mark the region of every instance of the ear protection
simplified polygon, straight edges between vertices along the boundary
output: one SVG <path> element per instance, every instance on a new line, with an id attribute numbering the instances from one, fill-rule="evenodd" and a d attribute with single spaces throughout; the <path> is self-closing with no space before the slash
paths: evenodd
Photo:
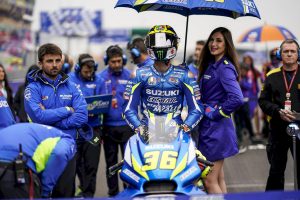
<path id="1" fill-rule="evenodd" d="M 108 55 L 108 51 L 109 52 L 113 50 L 120 50 L 122 53 L 122 49 L 117 45 L 113 45 L 107 48 L 109 49 L 106 50 L 106 54 L 103 58 L 104 64 L 107 65 L 108 65 L 109 59 L 110 59 Z M 127 56 L 124 54 L 122 54 L 123 67 L 124 66 L 125 66 L 127 62 Z"/>
<path id="2" fill-rule="evenodd" d="M 62 71 L 67 74 L 67 73 L 71 72 L 70 71 L 69 56 L 66 54 L 64 54 L 65 59 L 64 60 L 64 64 L 62 66 Z"/>
<path id="3" fill-rule="evenodd" d="M 132 55 L 134 59 L 139 58 L 141 55 L 141 53 L 139 49 L 135 47 L 134 47 L 130 49 L 131 55 Z"/>
<path id="4" fill-rule="evenodd" d="M 88 57 L 86 58 L 85 58 L 81 60 L 80 61 L 80 62 L 75 65 L 74 69 L 76 73 L 80 73 L 82 65 L 87 62 L 91 62 L 90 61 L 94 63 L 94 72 L 96 72 L 98 68 L 98 63 L 95 62 L 93 58 L 89 57 Z"/>
<path id="5" fill-rule="evenodd" d="M 283 61 L 282 60 L 281 52 L 282 46 L 282 45 L 286 43 L 287 40 L 286 40 L 281 43 L 283 44 L 281 44 L 279 49 L 277 50 L 275 55 L 276 55 L 277 60 Z M 298 59 L 296 60 L 300 61 L 300 50 L 299 45 L 296 40 L 292 39 L 287 39 L 290 41 L 291 41 L 297 45 L 298 49 L 297 48 L 298 52 Z"/>

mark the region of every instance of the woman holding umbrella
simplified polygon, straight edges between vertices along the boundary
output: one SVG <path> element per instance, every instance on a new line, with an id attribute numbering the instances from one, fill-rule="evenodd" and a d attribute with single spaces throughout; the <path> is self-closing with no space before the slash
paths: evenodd
<path id="1" fill-rule="evenodd" d="M 212 171 L 207 177 L 205 184 L 208 193 L 226 193 L 227 191 L 224 178 L 223 163 L 225 158 L 232 156 L 238 153 L 237 139 L 232 120 L 231 121 L 230 114 L 239 108 L 243 103 L 243 96 L 238 81 L 238 63 L 234 45 L 230 31 L 222 26 L 212 31 L 203 49 L 200 57 L 199 80 L 202 101 L 205 106 L 205 114 L 203 120 L 200 121 L 199 126 L 199 144 L 198 148 L 208 160 L 213 161 L 215 164 Z"/>

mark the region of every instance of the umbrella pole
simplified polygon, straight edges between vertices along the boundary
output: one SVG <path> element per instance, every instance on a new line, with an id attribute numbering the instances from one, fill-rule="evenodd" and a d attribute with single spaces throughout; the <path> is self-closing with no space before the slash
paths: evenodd
<path id="1" fill-rule="evenodd" d="M 187 15 L 186 24 L 185 38 L 184 53 L 183 60 L 183 64 L 185 64 L 186 58 L 186 50 L 187 42 L 188 28 L 189 18 L 189 14 Z"/>

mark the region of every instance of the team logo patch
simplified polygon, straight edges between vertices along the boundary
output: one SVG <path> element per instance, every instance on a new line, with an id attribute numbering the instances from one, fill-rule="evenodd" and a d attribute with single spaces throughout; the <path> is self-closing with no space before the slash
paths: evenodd
<path id="1" fill-rule="evenodd" d="M 42 100 L 47 100 L 48 98 L 48 96 L 42 96 Z"/>
<path id="2" fill-rule="evenodd" d="M 209 75 L 204 75 L 204 79 L 208 79 L 208 80 L 212 77 Z"/>
<path id="3" fill-rule="evenodd" d="M 149 85 L 156 85 L 157 81 L 155 77 L 149 77 L 148 82 Z"/>
<path id="4" fill-rule="evenodd" d="M 31 98 L 31 92 L 29 88 L 26 88 L 24 92 L 24 97 L 27 101 L 28 100 Z"/>
<path id="5" fill-rule="evenodd" d="M 179 81 L 177 78 L 171 77 L 169 79 L 170 84 L 171 83 L 177 84 Z"/>

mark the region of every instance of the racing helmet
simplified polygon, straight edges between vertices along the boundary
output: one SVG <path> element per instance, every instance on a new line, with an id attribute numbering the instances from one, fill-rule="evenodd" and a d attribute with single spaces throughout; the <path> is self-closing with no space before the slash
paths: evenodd
<path id="1" fill-rule="evenodd" d="M 151 59 L 161 61 L 167 61 L 175 57 L 177 52 L 179 40 L 180 40 L 176 33 L 172 27 L 168 25 L 154 25 L 150 30 L 147 35 L 145 39 L 145 44 L 147 48 L 148 52 L 149 55 Z"/>

